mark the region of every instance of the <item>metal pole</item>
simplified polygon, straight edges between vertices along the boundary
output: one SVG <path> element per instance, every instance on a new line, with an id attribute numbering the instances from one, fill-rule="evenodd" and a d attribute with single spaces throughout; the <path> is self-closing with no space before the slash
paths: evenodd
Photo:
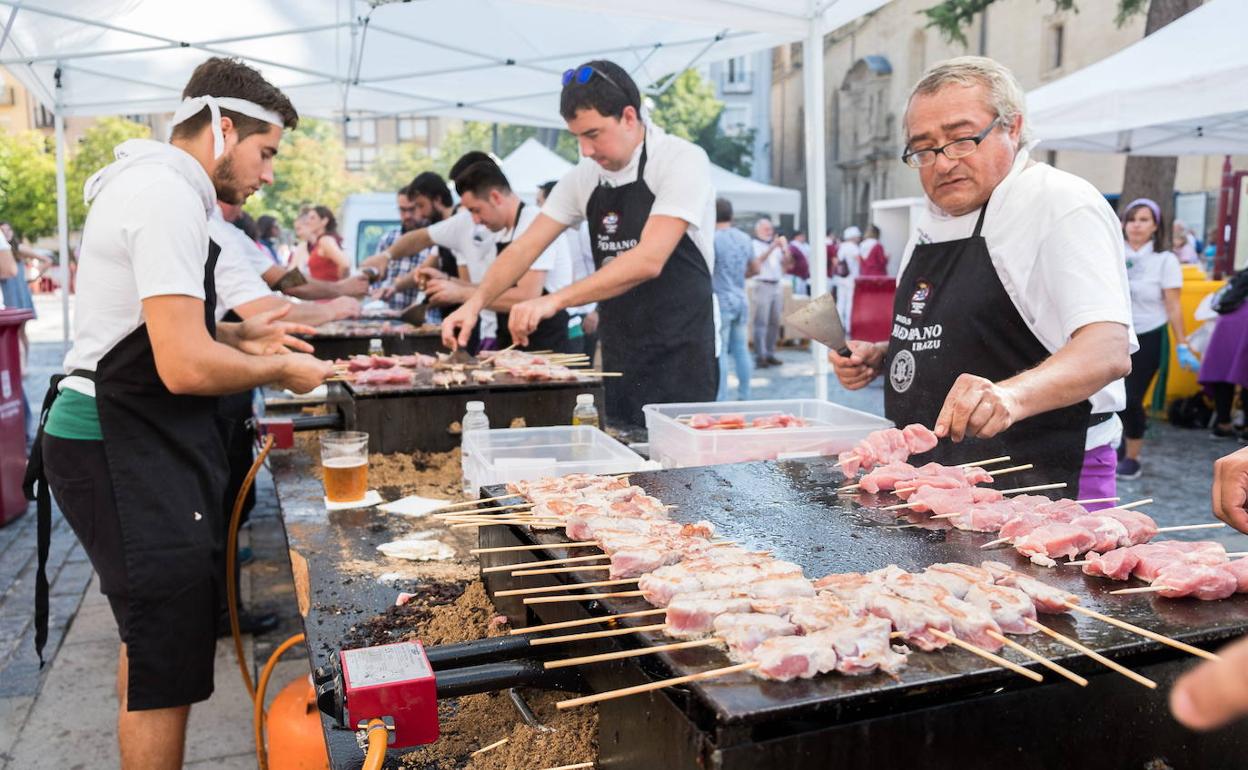
<path id="1" fill-rule="evenodd" d="M 69 310 L 70 278 L 70 265 L 67 190 L 65 168 L 65 143 L 61 77 L 59 65 L 56 74 L 56 101 L 54 115 L 56 174 L 56 185 L 62 301 L 63 349 L 67 353 L 70 346 L 70 314 Z"/>
<path id="2" fill-rule="evenodd" d="M 827 293 L 826 217 L 825 114 L 823 28 L 820 18 L 812 17 L 803 49 L 803 74 L 805 113 L 805 158 L 807 185 L 807 229 L 812 255 L 812 297 L 818 297 Z M 825 401 L 828 396 L 828 375 L 829 367 L 826 347 L 812 340 L 811 344 L 815 373 L 815 397 Z"/>

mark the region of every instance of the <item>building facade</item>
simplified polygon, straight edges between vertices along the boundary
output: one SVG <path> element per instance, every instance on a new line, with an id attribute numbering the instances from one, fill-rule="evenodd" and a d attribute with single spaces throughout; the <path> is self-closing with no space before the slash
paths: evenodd
<path id="1" fill-rule="evenodd" d="M 725 106 L 720 118 L 721 129 L 728 135 L 736 135 L 748 129 L 754 129 L 752 162 L 750 178 L 769 184 L 771 176 L 772 146 L 771 139 L 771 97 L 772 51 L 766 50 L 750 55 L 745 55 L 707 65 L 706 75 L 714 88 L 716 98 L 723 102 Z"/>

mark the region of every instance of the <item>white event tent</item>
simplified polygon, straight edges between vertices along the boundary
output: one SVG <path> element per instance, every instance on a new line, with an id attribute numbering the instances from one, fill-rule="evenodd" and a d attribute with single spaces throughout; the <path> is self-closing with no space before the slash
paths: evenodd
<path id="1" fill-rule="evenodd" d="M 61 253 L 68 253 L 64 159 L 65 116 L 170 112 L 178 104 L 180 88 L 195 65 L 211 54 L 246 58 L 292 98 L 300 113 L 329 118 L 435 115 L 543 126 L 562 126 L 557 109 L 561 72 L 590 58 L 605 57 L 621 63 L 639 83 L 653 83 L 703 61 L 718 60 L 800 40 L 805 46 L 805 67 L 807 201 L 816 294 L 826 292 L 825 248 L 825 121 L 824 96 L 823 39 L 827 33 L 883 5 L 887 0 L 633 0 L 417 0 L 413 2 L 350 0 L 216 0 L 208 4 L 170 0 L 0 0 L 0 62 L 55 116 Z M 815 345 L 817 395 L 826 396 L 826 357 Z"/>
<path id="2" fill-rule="evenodd" d="M 1030 122 L 1043 148 L 1147 155 L 1248 154 L 1248 47 L 1243 36 L 1248 27 L 1248 3 L 1243 0 L 1212 0 L 1132 45 L 1070 75 L 1033 90 L 1026 96 Z"/>

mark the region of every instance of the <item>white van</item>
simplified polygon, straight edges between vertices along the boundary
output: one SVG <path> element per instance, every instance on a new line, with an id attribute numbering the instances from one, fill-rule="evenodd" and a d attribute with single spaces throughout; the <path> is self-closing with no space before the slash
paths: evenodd
<path id="1" fill-rule="evenodd" d="M 343 250 L 353 264 L 358 266 L 361 261 L 377 252 L 377 244 L 385 233 L 400 226 L 395 193 L 360 193 L 349 195 L 345 200 L 339 225 L 339 232 L 343 239 Z"/>

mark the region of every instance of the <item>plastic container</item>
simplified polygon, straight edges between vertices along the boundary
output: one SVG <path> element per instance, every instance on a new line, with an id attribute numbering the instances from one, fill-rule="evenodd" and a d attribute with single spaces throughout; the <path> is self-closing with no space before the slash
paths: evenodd
<path id="1" fill-rule="evenodd" d="M 849 449 L 871 432 L 892 426 L 893 422 L 881 417 L 816 399 L 788 399 L 732 402 L 653 404 L 643 406 L 649 438 L 649 457 L 666 469 L 809 456 L 833 455 Z M 802 418 L 808 422 L 808 427 L 792 428 L 721 430 L 695 430 L 677 418 L 689 419 L 694 414 L 743 414 L 748 422 L 756 418 L 786 414 Z"/>
<path id="2" fill-rule="evenodd" d="M 477 487 L 469 483 L 468 469 L 470 462 L 470 449 L 467 438 L 471 432 L 484 433 L 489 431 L 489 421 L 484 409 L 484 401 L 469 401 L 466 406 L 466 413 L 462 420 L 461 425 L 462 442 L 461 447 L 461 469 L 464 493 L 470 496 L 475 494 Z"/>
<path id="3" fill-rule="evenodd" d="M 600 427 L 599 419 L 599 415 L 594 403 L 594 398 L 593 394 L 579 394 L 576 399 L 576 404 L 572 416 L 572 425 L 577 426 L 583 425 L 596 428 Z"/>
<path id="4" fill-rule="evenodd" d="M 467 459 L 464 470 L 466 487 L 470 485 L 474 494 L 484 486 L 514 481 L 581 473 L 599 474 L 632 472 L 643 470 L 644 459 L 597 428 L 585 426 L 556 426 L 464 432 L 463 445 Z"/>

